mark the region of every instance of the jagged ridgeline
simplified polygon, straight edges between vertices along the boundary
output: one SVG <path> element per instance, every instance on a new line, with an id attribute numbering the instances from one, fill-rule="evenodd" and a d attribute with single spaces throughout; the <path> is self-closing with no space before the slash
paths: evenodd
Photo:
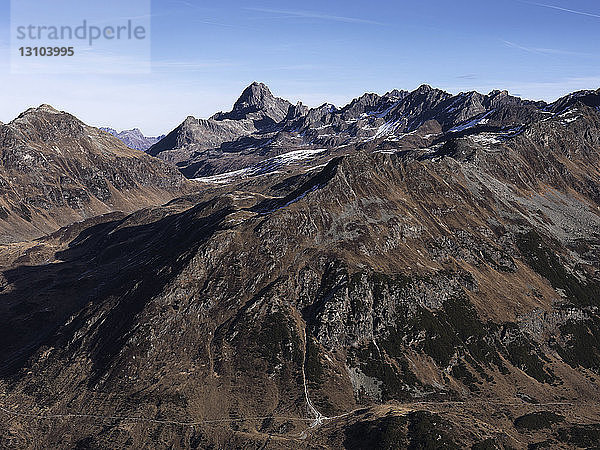
<path id="1" fill-rule="evenodd" d="M 274 96 L 265 84 L 254 83 L 246 88 L 229 113 L 218 113 L 207 119 L 197 119 L 191 116 L 159 142 L 149 149 L 149 153 L 177 164 L 188 178 L 206 177 L 236 171 L 294 150 L 327 148 L 333 150 L 350 146 L 379 145 L 383 143 L 392 148 L 425 148 L 439 143 L 441 136 L 458 136 L 471 133 L 475 130 L 489 132 L 481 136 L 480 142 L 493 143 L 520 132 L 523 126 L 548 118 L 553 112 L 564 111 L 577 100 L 597 107 L 597 93 L 582 93 L 562 99 L 551 105 L 541 102 L 528 101 L 510 95 L 505 91 L 493 91 L 486 95 L 471 91 L 455 95 L 424 85 L 412 92 L 394 90 L 382 96 L 370 93 L 363 95 L 340 109 L 328 103 L 313 109 L 300 103 L 293 105 L 286 100 Z"/>
<path id="2" fill-rule="evenodd" d="M 252 84 L 229 112 L 204 120 L 190 118 L 137 159 L 172 174 L 184 191 L 129 211 L 115 207 L 112 212 L 67 225 L 46 236 L 1 247 L 0 358 L 0 442 L 3 447 L 154 448 L 594 448 L 600 436 L 600 314 L 600 104 L 598 91 L 577 92 L 552 104 L 525 101 L 501 92 L 452 95 L 426 86 L 412 92 L 394 91 L 383 96 L 368 94 L 340 109 L 328 105 L 311 109 L 275 98 L 264 85 Z M 98 149 L 105 159 L 113 151 L 132 152 L 107 134 L 66 121 L 65 128 L 44 127 L 44 155 Z M 36 148 L 29 123 L 11 149 Z M 183 179 L 175 168 L 150 155 L 175 163 L 192 181 Z M 61 114 L 43 112 L 44 121 L 59 120 Z M 16 133 L 19 118 L 2 131 Z M 27 173 L 17 164 L 11 173 Z"/>

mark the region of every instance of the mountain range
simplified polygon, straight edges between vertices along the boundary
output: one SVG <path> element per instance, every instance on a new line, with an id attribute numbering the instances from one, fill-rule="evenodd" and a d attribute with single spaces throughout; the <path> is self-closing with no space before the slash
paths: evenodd
<path id="1" fill-rule="evenodd" d="M 154 144 L 166 136 L 152 137 L 147 137 L 137 128 L 121 131 L 119 132 L 111 128 L 105 127 L 99 129 L 116 137 L 129 147 L 136 150 L 146 151 Z"/>
<path id="2" fill-rule="evenodd" d="M 576 92 L 552 103 L 522 100 L 502 91 L 453 95 L 425 85 L 413 91 L 366 94 L 340 109 L 332 105 L 310 108 L 275 97 L 264 84 L 252 83 L 230 110 L 202 120 L 190 117 L 144 153 L 126 147 L 121 141 L 47 106 L 32 109 L 0 129 L 0 174 L 8 216 L 0 218 L 6 243 L 0 247 L 0 446 L 8 448 L 398 448 L 595 448 L 600 437 L 600 90 Z M 39 224 L 52 215 L 45 235 L 24 227 L 23 204 Z M 70 203 L 50 192 L 69 192 L 72 184 L 79 192 Z M 47 206 L 36 203 L 35 198 L 50 198 Z"/>
<path id="3" fill-rule="evenodd" d="M 150 154 L 177 165 L 188 178 L 200 178 L 238 170 L 293 150 L 318 149 L 342 150 L 346 147 L 377 146 L 386 145 L 392 148 L 430 148 L 445 138 L 485 130 L 490 138 L 499 139 L 520 132 L 523 127 L 543 119 L 576 101 L 588 102 L 593 107 L 597 107 L 597 92 L 582 92 L 563 98 L 552 104 L 524 100 L 509 95 L 507 91 L 493 91 L 486 95 L 471 91 L 455 95 L 424 85 L 411 92 L 394 90 L 384 95 L 366 94 L 340 109 L 328 103 L 316 108 L 309 108 L 299 103 L 295 105 L 274 96 L 265 84 L 255 82 L 246 88 L 229 113 L 216 113 L 208 119 L 187 118 L 175 129 L 148 150 Z"/>

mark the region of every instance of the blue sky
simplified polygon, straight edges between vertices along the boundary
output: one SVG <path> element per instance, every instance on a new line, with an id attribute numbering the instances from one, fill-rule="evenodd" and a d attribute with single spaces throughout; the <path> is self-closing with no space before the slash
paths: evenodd
<path id="1" fill-rule="evenodd" d="M 152 0 L 152 72 L 147 74 L 39 74 L 11 75 L 9 64 L 9 0 L 0 0 L 0 120 L 6 122 L 28 107 L 45 103 L 73 113 L 92 125 L 108 125 L 120 129 L 138 126 L 146 135 L 168 132 L 187 116 L 206 117 L 220 110 L 228 110 L 245 86 L 254 80 L 266 82 L 277 95 L 314 106 L 326 102 L 342 105 L 365 92 L 383 93 L 392 89 L 413 89 L 424 82 L 456 93 L 469 90 L 485 92 L 498 88 L 529 98 L 552 100 L 570 91 L 600 87 L 600 4 L 590 0 L 491 1 L 447 0 L 402 1 L 308 0 L 301 2 L 222 0 L 218 2 L 186 0 Z"/>

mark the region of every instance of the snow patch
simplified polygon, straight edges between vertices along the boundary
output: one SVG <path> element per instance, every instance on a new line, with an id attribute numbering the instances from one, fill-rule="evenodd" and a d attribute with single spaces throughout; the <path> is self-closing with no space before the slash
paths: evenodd
<path id="1" fill-rule="evenodd" d="M 387 116 L 392 110 L 400 104 L 400 101 L 397 101 L 390 106 L 384 110 L 376 111 L 369 114 L 370 115 L 377 118 L 383 118 Z"/>
<path id="2" fill-rule="evenodd" d="M 232 179 L 236 178 L 240 178 L 251 173 L 251 168 L 243 169 L 225 173 L 211 176 L 207 177 L 203 177 L 192 179 L 196 181 L 207 183 L 216 184 L 229 183 Z"/>
<path id="3" fill-rule="evenodd" d="M 480 133 L 482 134 L 473 135 L 469 137 L 475 142 L 482 145 L 487 145 L 498 144 L 502 141 L 498 139 L 499 135 L 495 133 Z"/>
<path id="4" fill-rule="evenodd" d="M 499 135 L 500 139 L 506 140 L 507 139 L 515 137 L 523 133 L 525 127 L 521 125 L 517 127 L 506 130 L 502 133 Z"/>
<path id="5" fill-rule="evenodd" d="M 582 117 L 582 116 L 581 112 L 576 108 L 572 108 L 574 109 L 569 109 L 566 111 L 562 113 L 557 116 L 561 119 L 561 122 L 563 125 L 567 125 L 573 122 Z"/>
<path id="6" fill-rule="evenodd" d="M 327 151 L 327 149 L 303 149 L 289 152 L 267 159 L 247 168 L 221 174 L 205 177 L 195 178 L 194 181 L 196 181 L 213 184 L 224 184 L 229 183 L 237 179 L 246 178 L 254 176 L 275 173 L 277 169 L 285 165 L 291 164 L 296 162 L 313 158 Z"/>
<path id="7" fill-rule="evenodd" d="M 455 127 L 449 130 L 450 133 L 454 133 L 461 132 L 470 128 L 472 128 L 480 124 L 485 124 L 489 123 L 489 119 L 486 118 L 496 110 L 492 110 L 484 114 L 482 117 L 473 119 L 461 125 Z"/>
<path id="8" fill-rule="evenodd" d="M 401 120 L 402 119 L 398 120 L 387 122 L 379 127 L 378 130 L 372 139 L 376 139 L 382 137 L 394 134 L 400 125 Z"/>

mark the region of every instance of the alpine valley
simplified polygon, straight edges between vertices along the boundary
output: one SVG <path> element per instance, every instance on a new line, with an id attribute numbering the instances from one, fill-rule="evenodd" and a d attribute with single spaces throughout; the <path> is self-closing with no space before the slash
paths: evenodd
<path id="1" fill-rule="evenodd" d="M 137 130 L 132 141 L 84 124 L 73 116 L 46 105 L 28 110 L 0 129 L 0 448 L 51 448 L 438 449 L 598 448 L 600 433 L 600 91 L 579 91 L 551 103 L 524 100 L 500 91 L 452 94 L 424 85 L 411 92 L 395 90 L 384 95 L 366 94 L 341 108 L 328 104 L 313 108 L 275 97 L 265 84 L 252 83 L 230 110 L 205 119 L 190 117 L 152 146 Z"/>

